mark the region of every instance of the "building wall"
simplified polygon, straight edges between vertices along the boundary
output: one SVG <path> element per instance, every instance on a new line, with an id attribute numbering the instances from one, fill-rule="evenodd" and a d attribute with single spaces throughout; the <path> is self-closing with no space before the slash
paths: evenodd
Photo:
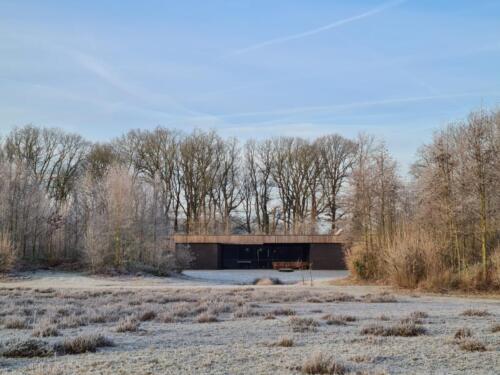
<path id="1" fill-rule="evenodd" d="M 346 266 L 344 258 L 344 250 L 342 244 L 336 243 L 330 244 L 310 244 L 309 260 L 312 264 L 312 268 L 316 270 L 342 270 L 346 269 Z"/>
<path id="2" fill-rule="evenodd" d="M 219 269 L 221 261 L 220 256 L 220 246 L 217 244 L 207 244 L 198 243 L 194 244 L 189 244 L 188 248 L 191 253 L 193 260 L 190 265 L 189 269 L 203 269 L 207 270 L 214 269 Z M 186 245 L 177 246 L 178 251 L 185 251 Z"/>
<path id="3" fill-rule="evenodd" d="M 341 243 L 336 243 L 323 244 L 319 243 L 313 243 L 309 245 L 309 260 L 312 264 L 312 268 L 316 270 L 341 270 L 346 269 L 344 258 L 344 250 Z M 209 270 L 222 268 L 222 245 L 215 243 L 193 243 L 188 245 L 189 250 L 193 256 L 193 260 L 189 268 L 192 269 L 202 269 Z M 184 251 L 186 245 L 182 244 L 177 244 L 177 251 Z"/>

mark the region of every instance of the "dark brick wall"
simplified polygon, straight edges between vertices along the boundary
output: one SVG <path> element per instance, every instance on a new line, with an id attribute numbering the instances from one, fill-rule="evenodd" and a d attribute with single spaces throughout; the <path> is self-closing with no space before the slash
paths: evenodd
<path id="1" fill-rule="evenodd" d="M 310 247 L 309 257 L 309 261 L 312 262 L 312 268 L 316 270 L 342 270 L 346 269 L 344 257 L 344 251 L 341 244 L 311 244 Z"/>
<path id="2" fill-rule="evenodd" d="M 220 246 L 217 244 L 195 244 L 189 244 L 189 250 L 193 256 L 193 260 L 189 268 L 192 269 L 219 269 L 221 261 L 220 260 Z M 183 251 L 186 245 L 178 246 L 177 247 L 177 251 Z"/>

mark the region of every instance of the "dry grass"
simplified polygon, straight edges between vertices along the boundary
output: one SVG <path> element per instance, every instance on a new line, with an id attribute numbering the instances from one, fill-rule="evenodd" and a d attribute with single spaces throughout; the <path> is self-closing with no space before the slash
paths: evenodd
<path id="1" fill-rule="evenodd" d="M 199 323 L 211 323 L 216 322 L 218 321 L 217 316 L 210 314 L 206 312 L 203 312 L 196 317 L 196 321 Z"/>
<path id="2" fill-rule="evenodd" d="M 341 375 L 346 374 L 348 370 L 346 366 L 336 361 L 332 358 L 322 353 L 315 353 L 304 361 L 301 368 L 301 372 L 304 374 L 322 374 Z"/>
<path id="3" fill-rule="evenodd" d="M 37 337 L 53 337 L 58 336 L 61 334 L 58 330 L 56 325 L 51 323 L 50 320 L 44 320 L 40 322 L 39 322 L 36 327 L 34 327 L 33 331 L 32 336 Z"/>
<path id="4" fill-rule="evenodd" d="M 53 351 L 51 347 L 45 342 L 40 340 L 32 339 L 20 341 L 12 341 L 7 343 L 1 352 L 4 357 L 13 358 L 26 358 L 41 357 L 45 357 L 53 355 Z"/>
<path id="5" fill-rule="evenodd" d="M 331 325 L 346 325 L 347 323 L 354 322 L 358 319 L 357 318 L 353 316 L 347 315 L 334 315 L 328 314 L 324 316 L 323 315 L 322 319 L 325 320 L 326 324 Z"/>
<path id="6" fill-rule="evenodd" d="M 95 352 L 98 348 L 105 347 L 109 347 L 115 345 L 111 340 L 100 334 L 91 334 L 89 335 L 84 335 L 78 336 L 74 338 L 69 338 L 59 343 L 54 346 L 55 351 L 59 354 L 80 354 L 88 352 Z"/>
<path id="7" fill-rule="evenodd" d="M 471 339 L 464 339 L 466 340 L 462 340 L 459 344 L 460 349 L 465 350 L 463 351 L 475 352 L 477 351 L 482 352 L 487 350 L 486 346 L 482 343 L 479 341 Z"/>
<path id="8" fill-rule="evenodd" d="M 494 333 L 499 333 L 500 331 L 500 324 L 496 324 L 491 327 L 491 332 Z"/>
<path id="9" fill-rule="evenodd" d="M 246 305 L 241 307 L 234 311 L 233 316 L 235 318 L 247 318 L 260 315 L 260 312 Z"/>
<path id="10" fill-rule="evenodd" d="M 134 318 L 128 317 L 127 318 L 120 320 L 115 330 L 120 333 L 129 332 L 134 332 L 138 331 L 140 326 L 140 322 Z"/>
<path id="11" fill-rule="evenodd" d="M 289 319 L 288 323 L 294 332 L 300 332 L 315 331 L 319 324 L 317 321 L 311 318 L 304 318 L 293 316 L 293 317 Z"/>
<path id="12" fill-rule="evenodd" d="M 278 308 L 271 311 L 271 314 L 275 316 L 291 316 L 296 315 L 296 311 L 292 309 L 288 308 Z"/>
<path id="13" fill-rule="evenodd" d="M 157 314 L 155 311 L 151 310 L 147 310 L 138 314 L 137 319 L 142 322 L 146 321 L 150 321 L 156 318 Z"/>
<path id="14" fill-rule="evenodd" d="M 7 318 L 4 322 L 4 327 L 8 329 L 29 329 L 30 327 L 29 323 L 24 319 L 12 317 L 11 318 Z"/>
<path id="15" fill-rule="evenodd" d="M 465 316 L 474 317 L 481 317 L 490 316 L 491 314 L 486 310 L 470 309 L 468 309 L 464 311 L 459 315 Z"/>
<path id="16" fill-rule="evenodd" d="M 368 303 L 394 303 L 398 302 L 395 296 L 385 293 L 384 293 L 376 295 L 368 294 L 362 297 L 362 301 Z"/>
<path id="17" fill-rule="evenodd" d="M 425 328 L 419 326 L 414 324 L 400 323 L 392 326 L 372 325 L 362 328 L 361 334 L 365 335 L 382 336 L 391 336 L 412 337 L 422 335 L 424 335 L 426 332 Z"/>
<path id="18" fill-rule="evenodd" d="M 271 346 L 284 347 L 293 347 L 295 344 L 293 339 L 288 337 L 284 337 L 273 343 L 272 342 Z"/>
<path id="19" fill-rule="evenodd" d="M 422 319 L 429 318 L 429 317 L 428 313 L 421 311 L 415 311 L 410 314 L 410 318 L 417 319 Z"/>
<path id="20" fill-rule="evenodd" d="M 454 335 L 454 339 L 459 340 L 461 340 L 472 336 L 472 333 L 470 329 L 465 327 L 464 327 L 457 330 Z"/>

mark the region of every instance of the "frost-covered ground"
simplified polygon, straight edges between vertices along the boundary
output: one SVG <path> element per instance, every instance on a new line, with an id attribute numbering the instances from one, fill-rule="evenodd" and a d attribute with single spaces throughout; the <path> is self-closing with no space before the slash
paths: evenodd
<path id="1" fill-rule="evenodd" d="M 326 280 L 333 280 L 348 277 L 348 271 L 340 270 L 298 270 L 291 272 L 280 272 L 276 270 L 259 269 L 257 270 L 188 270 L 183 272 L 184 275 L 195 280 L 203 281 L 207 281 L 215 283 L 238 284 L 250 284 L 255 280 L 261 278 L 275 278 L 280 280 L 285 283 L 305 283 L 309 284 L 312 278 L 313 282 L 322 282 Z"/>
<path id="2" fill-rule="evenodd" d="M 267 286 L 233 286 L 189 279 L 167 279 L 148 277 L 99 278 L 76 274 L 52 273 L 44 272 L 0 283 L 0 373 L 25 374 L 277 374 L 300 373 L 304 362 L 316 353 L 322 353 L 345 365 L 350 372 L 365 374 L 430 374 L 500 374 L 500 300 L 493 298 L 448 297 L 390 292 L 378 287 L 346 286 L 330 286 L 317 282 L 314 287 L 299 285 Z M 115 346 L 98 348 L 96 352 L 73 355 L 61 353 L 57 343 L 91 334 L 101 334 L 113 341 Z M 47 357 L 15 358 L 12 350 L 28 340 L 35 340 L 25 352 L 33 354 L 33 346 L 44 349 Z M 469 329 L 471 337 L 456 339 L 455 334 L 461 328 Z M 275 345 L 283 338 L 289 339 L 289 347 Z M 421 333 L 411 337 L 376 335 Z M 36 333 L 50 333 L 58 336 L 32 337 Z M 468 351 L 481 348 L 483 343 L 485 351 Z"/>

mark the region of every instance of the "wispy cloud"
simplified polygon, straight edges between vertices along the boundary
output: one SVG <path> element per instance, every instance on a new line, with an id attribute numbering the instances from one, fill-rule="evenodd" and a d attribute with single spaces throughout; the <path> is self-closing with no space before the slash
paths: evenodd
<path id="1" fill-rule="evenodd" d="M 481 91 L 473 92 L 451 93 L 436 95 L 418 96 L 397 98 L 393 98 L 354 102 L 335 105 L 311 106 L 278 109 L 274 110 L 266 111 L 244 112 L 227 114 L 221 114 L 215 115 L 219 118 L 238 118 L 259 116 L 282 115 L 288 115 L 304 113 L 337 111 L 361 108 L 366 107 L 384 106 L 389 105 L 414 103 L 426 101 L 441 100 L 469 97 L 485 97 L 500 96 L 500 91 Z"/>
<path id="2" fill-rule="evenodd" d="M 132 83 L 124 78 L 112 67 L 96 57 L 80 51 L 71 51 L 71 54 L 79 66 L 91 73 L 112 87 L 132 98 L 135 102 L 126 104 L 136 111 L 154 115 L 170 119 L 173 121 L 188 118 L 197 120 L 202 119 L 207 122 L 212 123 L 220 120 L 214 116 L 188 107 L 175 98 L 164 93 L 160 94 L 146 90 L 139 86 Z"/>
<path id="3" fill-rule="evenodd" d="M 399 5 L 407 1 L 408 0 L 397 0 L 384 3 L 377 7 L 360 14 L 336 21 L 320 27 L 302 32 L 272 39 L 255 44 L 244 48 L 238 49 L 229 54 L 228 56 L 233 56 L 242 54 L 272 45 L 281 44 L 290 41 L 307 37 L 329 30 L 343 26 L 347 24 L 367 18 Z"/>

